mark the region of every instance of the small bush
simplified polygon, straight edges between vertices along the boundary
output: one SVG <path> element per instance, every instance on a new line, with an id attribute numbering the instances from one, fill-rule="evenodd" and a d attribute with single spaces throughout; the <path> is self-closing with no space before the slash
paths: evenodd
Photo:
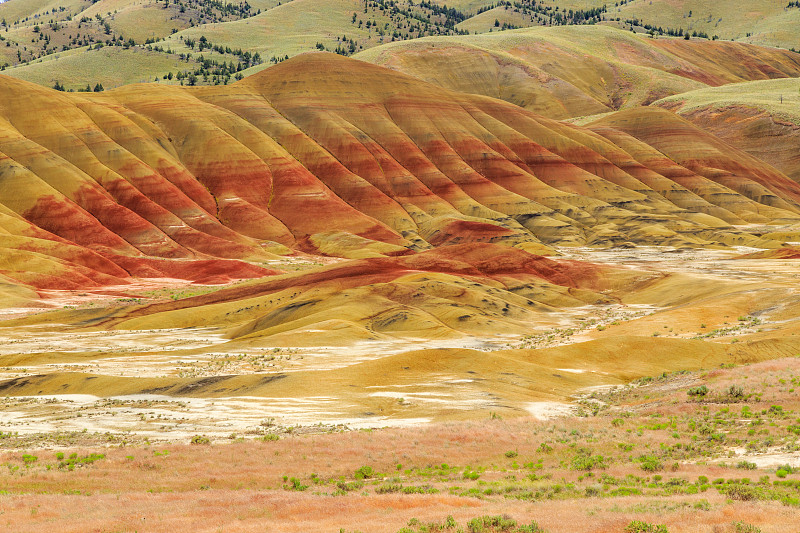
<path id="1" fill-rule="evenodd" d="M 654 456 L 642 455 L 639 459 L 641 469 L 648 472 L 655 472 L 663 469 L 663 465 L 658 458 Z"/>
<path id="2" fill-rule="evenodd" d="M 734 385 L 731 385 L 727 391 L 727 396 L 732 399 L 736 400 L 744 398 L 744 392 L 742 387 Z"/>
<path id="3" fill-rule="evenodd" d="M 191 438 L 190 443 L 190 444 L 197 445 L 206 445 L 210 444 L 210 439 L 207 437 L 200 435 L 196 435 Z"/>
<path id="4" fill-rule="evenodd" d="M 700 385 L 702 386 L 690 388 L 686 393 L 691 397 L 703 397 L 707 395 L 709 391 L 706 385 Z"/>
<path id="5" fill-rule="evenodd" d="M 344 482 L 342 481 L 337 483 L 337 488 L 345 492 L 349 492 L 363 488 L 364 483 L 360 481 L 348 482 Z M 303 490 L 305 489 L 300 489 Z"/>
<path id="6" fill-rule="evenodd" d="M 721 492 L 733 500 L 744 501 L 754 501 L 760 499 L 760 493 L 758 489 L 749 485 L 734 484 L 730 485 L 719 486 L 720 493 Z"/>
<path id="7" fill-rule="evenodd" d="M 751 524 L 739 521 L 740 522 L 733 522 L 732 525 L 734 529 L 735 533 L 761 533 L 761 529 Z"/>
<path id="8" fill-rule="evenodd" d="M 388 485 L 383 485 L 376 488 L 375 491 L 378 494 L 383 494 L 396 493 L 401 491 L 403 487 L 399 484 L 386 484 Z"/>
<path id="9" fill-rule="evenodd" d="M 586 497 L 597 497 L 602 495 L 602 491 L 601 488 L 594 486 L 590 486 L 585 488 L 585 492 L 584 493 Z"/>
<path id="10" fill-rule="evenodd" d="M 283 487 L 285 490 L 304 491 L 309 487 L 303 484 L 298 478 L 293 477 L 288 480 L 289 482 L 288 484 L 284 484 Z"/>
<path id="11" fill-rule="evenodd" d="M 651 524 L 643 521 L 635 520 L 628 524 L 624 530 L 625 533 L 668 533 L 668 530 L 665 525 L 661 525 Z"/>
<path id="12" fill-rule="evenodd" d="M 465 470 L 463 473 L 463 477 L 464 479 L 473 480 L 473 481 L 479 479 L 481 473 L 469 470 Z"/>
<path id="13" fill-rule="evenodd" d="M 354 477 L 360 480 L 367 479 L 373 477 L 375 474 L 371 466 L 363 466 L 355 471 Z"/>
<path id="14" fill-rule="evenodd" d="M 572 459 L 572 470 L 589 471 L 596 469 L 604 469 L 608 467 L 608 459 L 603 456 L 597 455 L 591 455 L 591 452 L 586 452 L 584 451 Z"/>
<path id="15" fill-rule="evenodd" d="M 435 494 L 439 492 L 438 489 L 429 485 L 423 485 L 421 486 L 408 486 L 402 487 L 401 492 L 404 494 Z"/>
<path id="16" fill-rule="evenodd" d="M 711 507 L 709 502 L 707 500 L 703 499 L 695 503 L 693 506 L 696 509 L 705 511 L 709 511 Z"/>
<path id="17" fill-rule="evenodd" d="M 528 525 L 520 525 L 512 518 L 504 515 L 502 516 L 484 516 L 470 520 L 467 524 L 467 532 L 472 533 L 506 532 L 513 533 L 538 533 L 543 532 L 535 521 Z"/>
<path id="18" fill-rule="evenodd" d="M 66 469 L 71 471 L 75 469 L 75 467 L 79 467 L 92 464 L 94 462 L 105 458 L 105 454 L 97 454 L 93 453 L 82 457 L 79 457 L 77 453 L 72 453 L 69 457 L 60 461 L 58 465 L 58 469 Z"/>

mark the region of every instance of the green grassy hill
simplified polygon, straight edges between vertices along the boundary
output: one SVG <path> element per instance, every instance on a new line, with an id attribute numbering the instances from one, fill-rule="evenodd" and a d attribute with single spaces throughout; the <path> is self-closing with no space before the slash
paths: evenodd
<path id="1" fill-rule="evenodd" d="M 59 78 L 68 90 L 104 79 L 114 86 L 177 73 L 174 62 L 189 58 L 185 74 L 194 73 L 196 85 L 229 83 L 236 73 L 251 74 L 288 57 L 312 50 L 329 50 L 348 56 L 380 45 L 422 38 L 481 34 L 494 35 L 508 29 L 549 26 L 606 26 L 640 34 L 708 36 L 787 48 L 800 48 L 800 8 L 784 6 L 783 2 L 755 0 L 744 11 L 737 0 L 682 0 L 624 1 L 612 6 L 602 0 L 454 0 L 289 0 L 252 0 L 245 3 L 226 3 L 219 0 L 8 0 L 0 5 L 0 69 L 19 71 L 11 75 L 40 83 Z M 49 64 L 59 72 L 43 76 L 41 67 L 27 66 L 37 60 L 100 44 L 166 55 L 142 66 L 134 54 L 133 65 L 117 74 L 103 73 L 103 67 L 90 55 L 72 57 L 69 61 Z M 597 48 L 597 43 L 570 35 L 569 48 Z M 112 55 L 129 56 L 127 51 Z M 671 94 L 671 90 L 655 96 Z"/>
<path id="2" fill-rule="evenodd" d="M 745 2 L 738 0 L 652 0 L 647 2 L 631 1 L 612 10 L 610 14 L 618 16 L 624 20 L 638 19 L 644 23 L 665 28 L 682 28 L 686 30 L 706 33 L 710 36 L 717 35 L 722 39 L 730 39 L 772 46 L 800 48 L 800 8 L 788 8 L 789 0 L 752 0 Z"/>
<path id="3" fill-rule="evenodd" d="M 107 88 L 118 86 L 128 83 L 151 82 L 158 80 L 163 83 L 170 83 L 162 78 L 165 72 L 177 72 L 198 67 L 196 61 L 181 61 L 176 54 L 164 54 L 137 47 L 126 49 L 122 47 L 104 47 L 98 50 L 84 48 L 60 53 L 3 72 L 14 77 L 51 87 L 57 82 L 69 89 L 82 90 L 88 85 L 93 87 L 98 83 Z"/>

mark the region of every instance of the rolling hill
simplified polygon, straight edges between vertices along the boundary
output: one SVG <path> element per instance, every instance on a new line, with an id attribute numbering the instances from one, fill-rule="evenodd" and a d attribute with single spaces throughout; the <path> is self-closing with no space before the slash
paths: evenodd
<path id="1" fill-rule="evenodd" d="M 795 523 L 799 499 L 796 394 L 800 327 L 800 55 L 792 50 L 799 3 L 690 0 L 501 0 L 23 0 L 0 1 L 0 444 L 4 531 L 52 531 L 52 523 L 83 530 L 258 531 L 375 530 L 456 531 L 465 519 L 468 531 L 610 531 L 760 531 Z M 527 515 L 524 526 L 505 511 Z"/>
<path id="2" fill-rule="evenodd" d="M 63 0 L 13 0 L 0 4 L 0 66 L 15 76 L 49 86 L 60 85 L 69 90 L 81 90 L 102 81 L 106 87 L 159 79 L 164 83 L 178 83 L 193 73 L 192 84 L 227 84 L 238 75 L 251 75 L 269 65 L 304 52 L 320 49 L 350 55 L 382 45 L 428 37 L 495 35 L 514 28 L 610 28 L 629 36 L 690 36 L 747 42 L 786 48 L 800 47 L 793 28 L 799 23 L 800 10 L 764 0 L 751 5 L 747 13 L 735 8 L 736 2 L 726 1 L 712 6 L 703 0 L 640 2 L 623 2 L 611 7 L 596 0 L 558 1 L 552 0 L 505 2 L 473 0 L 463 2 L 391 0 L 293 0 L 289 2 L 261 0 L 239 3 L 210 0 Z M 636 102 L 695 88 L 659 74 L 645 89 L 635 88 L 633 96 L 624 93 L 648 79 L 643 70 L 626 68 L 627 89 L 615 97 Z M 564 52 L 579 49 L 593 56 L 601 55 L 596 37 L 574 39 L 572 34 L 555 32 L 553 45 Z M 664 45 L 668 58 L 657 51 L 641 58 L 647 67 L 666 59 L 665 67 L 675 63 L 675 54 L 687 47 Z M 613 61 L 639 53 L 627 47 L 632 41 L 621 37 Z M 93 52 L 102 47 L 116 48 L 117 61 L 103 61 Z M 147 64 L 130 51 L 154 54 L 160 57 Z M 719 77 L 711 59 L 694 68 L 710 68 L 710 79 Z M 128 62 L 136 68 L 119 70 L 112 67 Z M 581 69 L 599 68 L 584 59 Z M 608 70 L 594 74 L 607 79 Z M 574 66 L 558 61 L 564 70 Z M 553 48 L 546 48 L 548 54 L 558 52 Z M 689 53 L 689 63 L 698 57 Z M 731 52 L 737 48 L 719 48 Z"/>
<path id="3" fill-rule="evenodd" d="M 673 111 L 695 124 L 731 144 L 773 165 L 795 181 L 800 181 L 800 152 L 796 149 L 800 143 L 800 82 L 796 79 L 782 79 L 749 82 L 692 91 L 657 101 L 654 105 Z"/>
<path id="4" fill-rule="evenodd" d="M 731 83 L 778 78 L 796 78 L 800 73 L 800 55 L 789 51 L 728 42 L 663 38 L 654 39 L 604 26 L 565 26 L 507 31 L 473 36 L 431 37 L 382 45 L 357 54 L 357 58 L 390 68 L 454 90 L 500 98 L 540 114 L 556 118 L 564 118 L 602 113 L 624 108 L 649 104 L 663 97 Z"/>
<path id="5" fill-rule="evenodd" d="M 130 275 L 155 275 L 168 265 L 196 259 L 266 262 L 289 249 L 341 257 L 400 255 L 450 244 L 488 242 L 549 254 L 550 245 L 610 245 L 628 242 L 695 246 L 756 245 L 773 248 L 781 243 L 757 238 L 734 226 L 749 223 L 787 223 L 800 220 L 800 186 L 774 168 L 730 146 L 667 111 L 645 109 L 613 115 L 588 129 L 547 119 L 500 100 L 454 92 L 387 69 L 330 53 L 300 55 L 231 86 L 196 88 L 137 85 L 103 93 L 65 94 L 7 77 L 0 77 L 4 98 L 0 104 L 2 147 L 0 194 L 7 248 L 14 250 L 2 273 L 29 284 L 31 271 L 63 278 L 77 268 L 83 280 L 104 283 Z M 708 154 L 700 161 L 690 154 Z"/>

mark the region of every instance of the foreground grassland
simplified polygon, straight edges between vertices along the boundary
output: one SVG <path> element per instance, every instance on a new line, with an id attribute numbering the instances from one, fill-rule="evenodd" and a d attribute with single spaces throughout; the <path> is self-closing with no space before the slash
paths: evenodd
<path id="1" fill-rule="evenodd" d="M 786 358 L 748 365 L 643 378 L 627 386 L 596 391 L 576 398 L 572 415 L 544 421 L 526 418 L 508 420 L 494 415 L 482 421 L 437 424 L 414 428 L 350 431 L 343 428 L 279 428 L 266 421 L 260 434 L 213 440 L 198 434 L 182 443 L 152 445 L 145 440 L 90 433 L 27 435 L 2 434 L 0 460 L 0 528 L 17 532 L 60 531 L 336 531 L 504 531 L 679 532 L 700 531 L 763 532 L 795 531 L 800 519 L 800 401 L 795 389 L 800 386 L 800 358 Z"/>

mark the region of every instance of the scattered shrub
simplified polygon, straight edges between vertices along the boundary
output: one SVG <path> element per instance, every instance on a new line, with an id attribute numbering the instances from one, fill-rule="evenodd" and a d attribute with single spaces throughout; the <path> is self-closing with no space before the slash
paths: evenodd
<path id="1" fill-rule="evenodd" d="M 583 449 L 573 458 L 571 466 L 573 470 L 588 471 L 595 469 L 604 469 L 608 467 L 608 460 L 606 457 L 599 455 L 592 455 L 590 450 Z"/>
<path id="2" fill-rule="evenodd" d="M 657 525 L 638 520 L 634 520 L 627 525 L 624 530 L 625 533 L 668 533 L 668 530 L 665 525 Z"/>
<path id="3" fill-rule="evenodd" d="M 368 479 L 374 476 L 375 474 L 371 466 L 363 466 L 355 471 L 354 477 L 359 480 Z"/>
<path id="4" fill-rule="evenodd" d="M 691 397 L 703 397 L 707 395 L 709 391 L 706 385 L 700 385 L 702 386 L 690 388 L 686 393 Z"/>
<path id="5" fill-rule="evenodd" d="M 210 444 L 210 439 L 207 437 L 200 435 L 196 435 L 191 438 L 190 443 L 190 444 L 197 445 L 206 445 Z"/>
<path id="6" fill-rule="evenodd" d="M 721 485 L 718 490 L 733 500 L 744 501 L 754 501 L 760 499 L 760 493 L 758 489 L 750 485 L 736 484 L 731 484 L 727 485 Z"/>
<path id="7" fill-rule="evenodd" d="M 289 483 L 282 486 L 286 490 L 301 491 L 305 491 L 308 487 L 307 485 L 303 485 L 301 481 L 298 478 L 292 477 L 288 479 Z"/>
<path id="8" fill-rule="evenodd" d="M 734 400 L 742 399 L 745 395 L 742 387 L 734 385 L 731 385 L 727 391 L 727 396 Z"/>
<path id="9" fill-rule="evenodd" d="M 751 524 L 739 521 L 732 523 L 735 533 L 761 533 L 761 529 Z"/>
<path id="10" fill-rule="evenodd" d="M 648 455 L 643 455 L 639 457 L 639 460 L 641 469 L 648 472 L 655 472 L 663 469 L 663 465 L 657 457 Z"/>

